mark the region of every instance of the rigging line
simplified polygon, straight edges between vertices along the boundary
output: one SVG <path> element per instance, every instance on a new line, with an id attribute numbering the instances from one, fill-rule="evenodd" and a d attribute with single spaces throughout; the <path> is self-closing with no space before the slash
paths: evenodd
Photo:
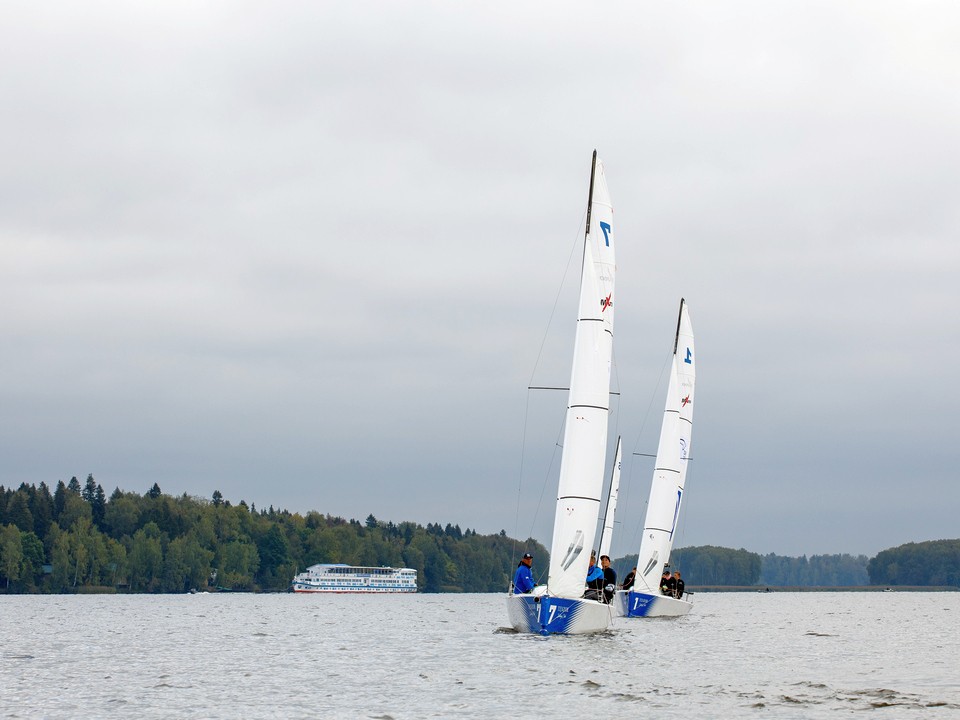
<path id="1" fill-rule="evenodd" d="M 543 482 L 541 486 L 541 493 L 531 523 L 530 531 L 528 536 L 532 537 L 533 529 L 541 507 L 548 482 L 552 474 L 552 469 L 556 460 L 558 449 L 562 450 L 562 443 L 561 439 L 564 431 L 565 420 L 561 422 L 558 434 L 556 439 L 551 457 L 550 462 L 545 473 Z"/>
<path id="2" fill-rule="evenodd" d="M 643 525 L 646 515 L 647 506 L 649 505 L 648 499 L 644 499 L 642 511 L 636 515 L 636 520 L 633 526 L 633 534 L 630 542 L 630 546 L 636 548 L 639 554 L 639 547 L 638 538 L 643 530 Z M 628 475 L 628 491 L 633 478 L 633 474 L 635 466 L 633 462 L 630 465 L 630 472 Z"/>
<path id="3" fill-rule="evenodd" d="M 581 235 L 588 209 L 584 209 L 581 218 L 555 298 L 534 365 L 529 384 L 531 385 L 540 365 L 547 339 L 566 281 L 575 252 L 582 242 Z M 525 449 L 529 417 L 529 391 L 532 387 L 528 387 L 522 440 L 520 472 L 515 520 L 515 535 L 519 527 L 519 515 L 521 500 L 521 491 L 525 454 Z M 559 440 L 555 445 L 552 457 L 538 503 L 534 513 L 528 537 L 532 537 L 533 529 L 542 503 L 546 485 L 546 481 L 549 477 L 556 455 L 556 448 L 560 446 Z M 561 434 L 564 428 L 561 423 Z M 518 553 L 515 546 L 514 554 Z"/>
<path id="4" fill-rule="evenodd" d="M 640 437 L 648 421 L 655 398 L 656 400 L 657 391 L 661 385 L 666 367 L 672 360 L 674 355 L 671 353 L 663 364 L 655 387 L 655 391 L 651 394 L 645 414 L 642 422 L 640 431 L 638 433 L 637 438 L 634 444 L 634 451 L 639 445 Z"/>
<path id="5" fill-rule="evenodd" d="M 654 401 L 657 396 L 657 391 L 662 383 L 665 370 L 668 365 L 674 359 L 674 354 L 671 352 L 662 366 L 654 391 L 651 395 L 632 449 L 630 454 L 648 457 L 656 456 L 636 452 L 641 437 L 649 420 Z M 631 462 L 630 471 L 627 475 L 627 483 L 623 493 L 625 507 L 628 503 L 633 479 L 633 472 L 634 466 Z M 644 512 L 638 518 L 634 531 L 632 543 L 639 548 L 636 541 L 638 536 L 642 531 L 643 520 L 648 502 L 644 501 Z"/>
<path id="6" fill-rule="evenodd" d="M 582 217 L 580 225 L 575 236 L 573 245 L 560 283 L 542 340 L 531 376 L 530 384 L 531 384 L 540 364 L 547 339 L 563 290 L 573 257 L 577 247 L 582 241 L 580 238 L 580 230 L 583 226 L 584 219 Z M 585 209 L 583 216 L 585 219 L 586 213 Z"/>
<path id="7" fill-rule="evenodd" d="M 515 523 L 513 532 L 514 540 L 514 557 L 518 552 L 518 548 L 519 538 L 517 537 L 519 528 L 519 513 L 520 509 L 524 462 L 525 458 L 525 450 L 527 429 L 528 425 L 530 395 L 528 391 L 525 407 L 523 427 L 522 432 L 520 465 L 518 481 L 517 500 L 515 514 Z"/>
<path id="8" fill-rule="evenodd" d="M 552 322 L 556 314 L 557 308 L 575 251 L 579 243 L 580 229 L 583 225 L 586 209 L 582 216 L 565 268 L 544 333 L 531 376 L 531 384 L 541 361 L 543 352 Z M 528 391 L 525 408 L 521 447 L 521 455 L 519 473 L 515 519 L 514 536 L 518 535 L 523 475 L 524 467 L 526 442 L 529 420 L 529 413 L 530 395 L 528 386 Z M 519 539 L 515 537 L 514 556 L 518 551 L 516 544 Z M 539 502 L 534 515 L 535 518 L 539 511 Z M 529 536 L 532 537 L 532 528 Z"/>

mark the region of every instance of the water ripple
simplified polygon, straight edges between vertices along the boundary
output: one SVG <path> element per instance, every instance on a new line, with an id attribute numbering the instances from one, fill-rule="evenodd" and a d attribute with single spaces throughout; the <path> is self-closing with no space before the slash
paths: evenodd
<path id="1" fill-rule="evenodd" d="M 956 657 L 960 657 L 960 627 L 943 621 L 943 612 L 960 610 L 960 594 L 880 593 L 699 594 L 692 615 L 674 620 L 618 620 L 609 632 L 593 637 L 541 637 L 505 629 L 505 603 L 499 595 L 425 595 L 390 597 L 216 594 L 201 596 L 0 596 L 0 703 L 9 717 L 75 718 L 108 716 L 135 707 L 138 718 L 265 718 L 362 717 L 385 720 L 432 717 L 483 718 L 535 718 L 682 712 L 706 717 L 831 718 L 838 712 L 893 709 L 897 716 L 941 717 L 960 709 L 960 691 L 955 680 Z M 920 653 L 904 653 L 932 628 L 938 629 Z"/>

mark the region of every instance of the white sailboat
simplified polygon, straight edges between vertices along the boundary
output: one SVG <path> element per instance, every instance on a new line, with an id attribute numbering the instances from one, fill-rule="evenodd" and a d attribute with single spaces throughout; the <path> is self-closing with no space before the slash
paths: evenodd
<path id="1" fill-rule="evenodd" d="M 668 566 L 683 495 L 690 448 L 694 400 L 695 368 L 694 338 L 686 302 L 681 300 L 670 378 L 655 467 L 639 553 L 635 582 L 632 589 L 618 591 L 614 600 L 618 615 L 631 617 L 680 616 L 688 614 L 692 606 L 691 602 L 661 594 L 659 587 L 663 570 Z"/>
<path id="2" fill-rule="evenodd" d="M 550 561 L 547 584 L 528 594 L 510 594 L 507 599 L 509 619 L 515 631 L 543 634 L 576 634 L 602 631 L 608 629 L 612 616 L 611 605 L 583 598 L 592 542 L 596 534 L 606 455 L 614 315 L 615 254 L 612 207 L 602 164 L 593 152 L 578 313 Z"/>

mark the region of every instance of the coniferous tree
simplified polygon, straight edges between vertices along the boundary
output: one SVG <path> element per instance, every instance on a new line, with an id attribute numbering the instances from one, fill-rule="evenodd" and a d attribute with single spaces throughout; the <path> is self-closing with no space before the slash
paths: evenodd
<path id="1" fill-rule="evenodd" d="M 50 524 L 54 518 L 54 501 L 48 487 L 45 482 L 41 482 L 36 492 L 32 511 L 34 520 L 34 532 L 37 537 L 43 537 L 46 533 Z"/>
<path id="2" fill-rule="evenodd" d="M 67 494 L 67 490 L 66 486 L 62 480 L 59 480 L 53 496 L 54 502 L 54 520 L 58 520 L 60 515 L 64 508 Z"/>
<path id="3" fill-rule="evenodd" d="M 12 496 L 8 502 L 6 514 L 7 522 L 18 527 L 22 531 L 32 531 L 34 528 L 34 520 L 29 508 L 28 494 L 19 488 Z"/>
<path id="4" fill-rule="evenodd" d="M 92 474 L 89 474 L 83 489 L 82 492 L 82 496 L 85 501 L 92 504 L 96 491 L 96 483 Z"/>
<path id="5" fill-rule="evenodd" d="M 289 563 L 289 544 L 277 524 L 271 524 L 269 529 L 256 545 L 260 561 L 259 570 L 262 576 L 272 585 L 276 585 L 276 575 L 279 568 Z M 291 578 L 280 578 L 279 587 L 285 586 Z"/>
<path id="6" fill-rule="evenodd" d="M 106 507 L 106 499 L 104 491 L 101 485 L 97 484 L 94 494 L 93 500 L 91 502 L 92 517 L 94 525 L 99 529 L 103 529 Z"/>

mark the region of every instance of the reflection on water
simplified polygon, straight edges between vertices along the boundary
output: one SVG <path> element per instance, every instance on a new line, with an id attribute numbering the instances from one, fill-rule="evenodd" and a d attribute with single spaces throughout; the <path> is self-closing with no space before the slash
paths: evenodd
<path id="1" fill-rule="evenodd" d="M 825 718 L 837 712 L 892 708 L 898 718 L 918 713 L 927 718 L 960 715 L 957 662 L 960 657 L 960 593 L 700 593 L 692 614 L 678 619 L 618 619 L 611 631 L 595 636 L 549 637 L 515 633 L 506 627 L 506 607 L 501 595 L 332 596 L 231 594 L 160 596 L 0 596 L 0 717 L 68 718 L 136 715 L 142 718 L 218 718 L 331 717 L 408 718 L 567 717 L 673 711 L 709 717 L 735 716 Z"/>

